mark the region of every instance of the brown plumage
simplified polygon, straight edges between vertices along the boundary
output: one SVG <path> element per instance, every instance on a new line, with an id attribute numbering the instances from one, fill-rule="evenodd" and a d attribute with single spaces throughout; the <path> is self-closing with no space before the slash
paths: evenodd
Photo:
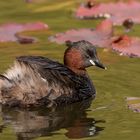
<path id="1" fill-rule="evenodd" d="M 91 97 L 95 97 L 95 89 L 93 85 L 86 72 L 86 68 L 90 66 L 95 65 L 102 68 L 105 68 L 99 61 L 97 56 L 95 47 L 90 43 L 86 41 L 71 42 L 67 41 L 67 45 L 68 47 L 65 52 L 64 59 L 64 65 L 57 62 L 44 57 L 38 56 L 21 56 L 17 58 L 14 64 L 10 69 L 0 76 L 0 103 L 7 106 L 18 106 L 23 107 L 40 106 L 44 105 L 45 106 L 49 106 L 65 104 L 69 104 L 75 102 L 81 101 Z"/>

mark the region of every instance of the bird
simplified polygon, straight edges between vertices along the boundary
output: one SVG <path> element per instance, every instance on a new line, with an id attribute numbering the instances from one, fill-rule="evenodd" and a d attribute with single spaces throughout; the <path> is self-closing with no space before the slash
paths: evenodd
<path id="1" fill-rule="evenodd" d="M 97 55 L 96 47 L 89 42 L 84 40 L 74 42 L 66 41 L 66 45 L 67 47 L 64 53 L 64 65 L 58 62 L 42 56 L 21 56 L 17 57 L 14 63 L 5 73 L 0 75 L 0 104 L 7 107 L 19 107 L 23 108 L 38 107 L 43 106 L 48 107 L 60 106 L 82 101 L 86 100 L 90 98 L 95 99 L 96 91 L 92 81 L 88 75 L 86 68 L 92 66 L 96 66 L 101 68 L 106 70 L 106 68 L 100 61 Z"/>

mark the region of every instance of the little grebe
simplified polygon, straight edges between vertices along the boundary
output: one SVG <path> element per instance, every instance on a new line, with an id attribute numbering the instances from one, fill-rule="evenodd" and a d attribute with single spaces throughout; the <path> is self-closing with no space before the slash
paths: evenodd
<path id="1" fill-rule="evenodd" d="M 100 63 L 96 52 L 96 48 L 90 43 L 86 41 L 82 40 L 83 41 L 73 42 L 67 41 L 66 44 L 68 47 L 65 52 L 64 57 L 64 65 L 57 62 L 44 57 L 38 56 L 21 56 L 17 58 L 14 64 L 7 72 L 0 76 L 0 103 L 7 106 L 14 107 L 18 106 L 20 107 L 43 106 L 49 107 L 55 105 L 68 104 L 85 100 L 86 99 L 95 97 L 95 89 L 93 85 L 86 72 L 86 68 L 94 65 L 104 69 L 106 68 Z"/>

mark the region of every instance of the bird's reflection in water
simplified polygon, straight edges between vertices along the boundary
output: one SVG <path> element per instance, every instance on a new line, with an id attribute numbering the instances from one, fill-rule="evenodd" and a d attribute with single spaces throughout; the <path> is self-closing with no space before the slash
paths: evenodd
<path id="1" fill-rule="evenodd" d="M 23 110 L 15 109 L 14 111 L 10 109 L 4 109 L 2 110 L 3 118 L 3 122 L 10 124 L 15 132 L 18 140 L 30 140 L 30 139 L 39 137 L 44 136 L 49 136 L 57 134 L 55 132 L 63 128 L 67 130 L 68 131 L 64 134 L 69 138 L 82 138 L 92 136 L 94 136 L 99 133 L 99 131 L 103 130 L 103 128 L 97 126 L 99 122 L 105 122 L 101 120 L 97 121 L 93 118 L 87 118 L 87 116 L 86 109 L 90 107 L 90 105 L 91 101 L 87 101 L 85 102 L 78 103 L 71 105 L 69 105 L 65 107 L 54 108 L 50 109 L 41 109 Z"/>

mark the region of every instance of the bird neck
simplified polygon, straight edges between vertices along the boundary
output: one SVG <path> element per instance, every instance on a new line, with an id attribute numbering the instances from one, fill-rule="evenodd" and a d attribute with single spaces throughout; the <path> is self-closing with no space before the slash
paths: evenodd
<path id="1" fill-rule="evenodd" d="M 80 51 L 74 48 L 70 48 L 72 49 L 68 49 L 65 51 L 64 58 L 64 64 L 70 69 L 74 72 L 79 75 L 86 75 L 86 69 L 84 68 L 84 64 L 81 53 Z"/>

